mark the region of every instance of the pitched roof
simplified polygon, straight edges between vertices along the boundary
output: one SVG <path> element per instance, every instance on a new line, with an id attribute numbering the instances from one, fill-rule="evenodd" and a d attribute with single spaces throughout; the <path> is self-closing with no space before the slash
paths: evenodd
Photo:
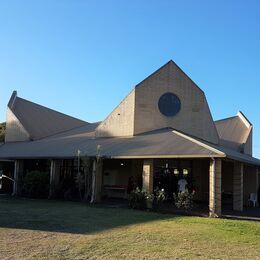
<path id="1" fill-rule="evenodd" d="M 224 157 L 256 165 L 260 165 L 260 160 L 234 151 L 230 149 L 210 144 L 171 129 L 164 129 L 153 131 L 148 133 L 127 138 L 95 138 L 94 130 L 97 124 L 91 126 L 85 126 L 54 136 L 35 141 L 15 143 L 7 143 L 0 147 L 0 158 L 6 159 L 47 158 L 72 158 L 76 157 L 77 151 L 80 150 L 82 155 L 92 156 L 96 156 L 97 150 L 97 146 L 101 144 L 101 156 L 109 158 L 201 158 Z"/>
<path id="2" fill-rule="evenodd" d="M 160 157 L 164 156 L 169 157 L 204 157 L 219 156 L 223 155 L 222 153 L 186 139 L 170 130 L 166 129 L 155 131 L 141 135 L 127 138 L 95 138 L 93 131 L 87 131 L 86 126 L 84 126 L 77 129 L 55 136 L 36 141 L 13 143 L 6 143 L 4 146 L 0 147 L 0 158 L 55 158 L 71 158 L 76 156 L 77 150 L 80 150 L 82 154 L 90 156 L 96 156 L 96 150 L 98 145 L 102 146 L 101 156 L 108 157 L 122 157 L 126 158 L 143 157 Z"/>
<path id="3" fill-rule="evenodd" d="M 34 140 L 49 136 L 65 131 L 82 126 L 89 124 L 90 123 L 75 118 L 56 111 L 40 105 L 21 98 L 16 96 L 16 92 L 14 92 L 8 104 L 8 106 L 15 115 L 29 135 L 30 139 Z"/>

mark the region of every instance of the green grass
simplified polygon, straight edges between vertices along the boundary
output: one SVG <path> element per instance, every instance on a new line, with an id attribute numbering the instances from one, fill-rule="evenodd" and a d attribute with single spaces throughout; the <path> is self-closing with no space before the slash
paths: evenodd
<path id="1" fill-rule="evenodd" d="M 37 200 L 13 199 L 2 199 L 0 201 L 0 245 L 1 259 L 123 259 L 235 259 L 260 259 L 260 223 L 245 221 L 191 217 L 183 217 L 124 209 L 85 205 L 80 203 Z"/>

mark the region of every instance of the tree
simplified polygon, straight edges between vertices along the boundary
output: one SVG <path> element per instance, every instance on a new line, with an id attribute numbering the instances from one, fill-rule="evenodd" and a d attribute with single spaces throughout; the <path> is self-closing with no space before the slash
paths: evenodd
<path id="1" fill-rule="evenodd" d="M 5 136 L 6 127 L 6 123 L 0 123 L 0 142 L 4 142 Z"/>

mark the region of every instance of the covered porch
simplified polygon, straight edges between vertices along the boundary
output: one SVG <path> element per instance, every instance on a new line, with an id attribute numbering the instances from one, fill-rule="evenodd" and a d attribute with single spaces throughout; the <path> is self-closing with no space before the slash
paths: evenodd
<path id="1" fill-rule="evenodd" d="M 178 192 L 178 180 L 182 175 L 187 182 L 187 187 L 189 191 L 195 191 L 194 201 L 198 205 L 202 205 L 203 209 L 207 209 L 209 216 L 214 217 L 220 217 L 224 213 L 232 211 L 242 212 L 245 207 L 251 207 L 254 205 L 249 200 L 251 194 L 255 194 L 258 198 L 259 188 L 259 170 L 257 166 L 235 160 L 224 158 L 127 158 L 107 158 L 101 157 L 98 160 L 92 157 L 90 165 L 90 195 L 92 203 L 99 203 L 103 201 L 107 198 L 114 198 L 127 199 L 129 192 L 129 179 L 132 178 L 136 186 L 142 188 L 151 193 L 157 188 L 164 189 L 167 196 L 167 200 L 171 202 L 173 193 Z M 34 160 L 14 160 L 14 162 L 8 162 L 8 167 L 3 171 L 14 171 L 12 175 L 17 180 L 14 184 L 12 190 L 13 194 L 19 195 L 19 179 L 30 170 L 40 170 L 49 171 L 50 175 L 50 196 L 53 191 L 52 188 L 54 184 L 59 184 L 67 176 L 70 180 L 68 184 L 72 189 L 75 185 L 75 175 L 78 170 L 83 171 L 83 165 L 78 165 L 77 157 L 76 159 Z"/>
<path id="2" fill-rule="evenodd" d="M 146 158 L 144 159 L 106 159 L 102 160 L 102 167 L 100 167 L 100 178 L 96 180 L 96 185 L 100 188 L 96 189 L 95 202 L 100 202 L 105 198 L 127 198 L 129 182 L 129 178 L 133 178 L 137 186 L 151 193 L 157 188 L 165 190 L 169 202 L 172 198 L 172 194 L 178 192 L 178 180 L 181 175 L 187 180 L 187 187 L 189 191 L 195 191 L 194 202 L 203 209 L 208 208 L 208 213 L 210 217 L 218 217 L 222 216 L 222 212 L 230 211 L 242 212 L 245 208 L 254 206 L 249 200 L 251 194 L 258 196 L 259 188 L 259 172 L 256 166 L 225 158 Z"/>

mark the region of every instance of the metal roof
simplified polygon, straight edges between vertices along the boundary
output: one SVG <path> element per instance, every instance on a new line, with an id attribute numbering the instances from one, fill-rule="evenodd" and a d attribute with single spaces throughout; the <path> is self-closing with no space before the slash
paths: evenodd
<path id="1" fill-rule="evenodd" d="M 7 158 L 11 159 L 18 158 L 67 158 L 75 157 L 79 149 L 82 155 L 92 156 L 96 156 L 97 146 L 101 144 L 101 156 L 110 157 L 149 157 L 163 156 L 167 157 L 171 156 L 176 157 L 190 156 L 203 157 L 219 156 L 220 154 L 201 145 L 192 142 L 172 132 L 172 130 L 161 130 L 152 132 L 145 134 L 127 138 L 95 138 L 94 132 L 88 131 L 90 126 L 85 126 L 51 137 L 39 140 L 25 142 L 7 143 L 0 148 L 0 158 Z"/>
<path id="2" fill-rule="evenodd" d="M 0 158 L 5 159 L 57 158 L 72 158 L 76 156 L 79 149 L 81 151 L 81 155 L 96 156 L 97 152 L 97 146 L 101 144 L 101 150 L 100 155 L 109 158 L 198 158 L 225 157 L 251 164 L 260 165 L 260 160 L 244 154 L 239 153 L 230 149 L 211 144 L 171 129 L 163 129 L 132 137 L 124 138 L 115 137 L 113 138 L 95 138 L 94 130 L 98 124 L 91 124 L 86 126 L 81 127 L 50 137 L 35 141 L 8 143 L 0 146 Z"/>
<path id="3" fill-rule="evenodd" d="M 95 137 L 95 130 L 100 123 L 89 123 L 66 115 L 18 97 L 16 92 L 14 92 L 8 104 L 9 107 L 30 135 L 33 141 L 17 142 L 11 142 L 0 145 L 0 159 L 63 158 L 72 158 L 76 156 L 79 149 L 82 155 L 91 156 L 96 156 L 98 144 L 101 146 L 100 156 L 111 158 L 182 158 L 225 157 L 251 164 L 260 165 L 260 160 L 239 152 L 239 146 L 245 142 L 252 127 L 250 123 L 242 114 L 235 117 L 217 121 L 215 122 L 220 138 L 220 144 L 216 145 L 185 134 L 173 129 L 162 129 L 130 137 L 121 137 L 99 138 Z"/>
<path id="4" fill-rule="evenodd" d="M 78 119 L 77 119 L 56 111 L 21 98 L 17 97 L 15 92 L 9 102 L 8 106 L 15 115 L 26 130 L 29 134 L 31 139 L 33 140 L 42 138 L 75 128 L 85 125 L 90 124 L 86 122 Z"/>

